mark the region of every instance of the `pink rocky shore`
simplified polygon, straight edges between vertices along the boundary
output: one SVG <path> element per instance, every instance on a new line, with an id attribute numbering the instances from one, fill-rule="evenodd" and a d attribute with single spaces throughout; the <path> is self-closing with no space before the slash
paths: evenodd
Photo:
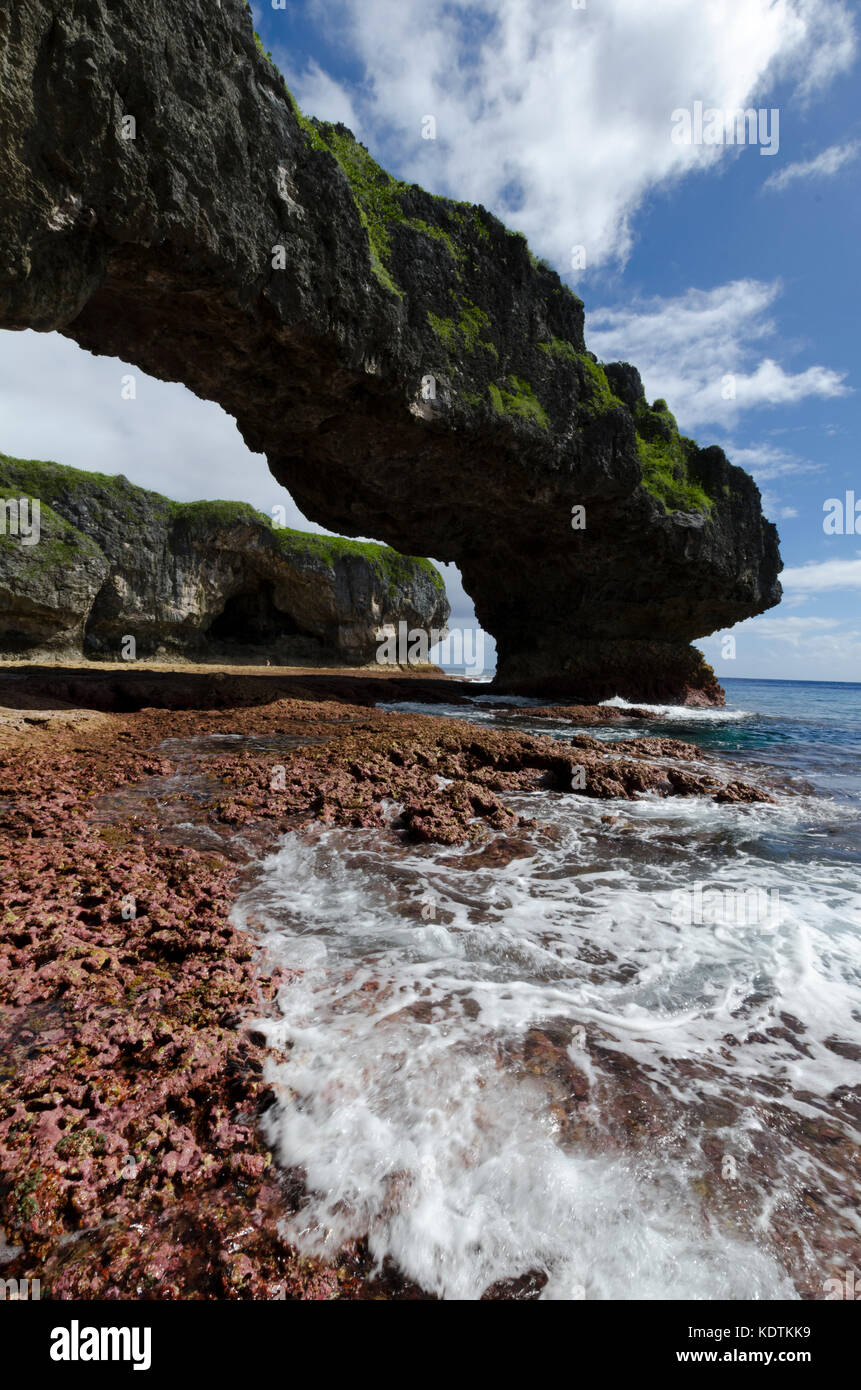
<path id="1" fill-rule="evenodd" d="M 263 1079 L 266 1048 L 252 1021 L 267 1011 L 279 986 L 279 972 L 267 973 L 256 939 L 237 930 L 228 919 L 249 857 L 231 841 L 237 830 L 261 852 L 284 830 L 319 821 L 448 844 L 472 841 L 477 851 L 503 860 L 520 853 L 517 830 L 536 827 L 506 806 L 506 794 L 542 786 L 599 798 L 632 798 L 647 792 L 738 801 L 769 801 L 762 789 L 705 772 L 700 752 L 675 740 L 629 739 L 616 745 L 577 735 L 570 746 L 545 738 L 342 703 L 329 691 L 323 701 L 282 698 L 258 707 L 108 713 L 64 721 L 27 713 L 24 693 L 0 750 L 0 826 L 6 862 L 0 924 L 0 1220 L 6 1244 L 2 1277 L 39 1277 L 44 1298 L 423 1298 L 392 1271 L 377 1277 L 361 1241 L 328 1266 L 303 1258 L 278 1232 L 279 1218 L 302 1198 L 302 1174 L 278 1171 L 256 1125 L 273 1098 Z M 138 798 L 106 823 L 98 798 L 172 774 L 177 764 L 156 751 L 164 738 L 196 740 L 215 733 L 268 737 L 285 751 L 209 752 L 204 764 L 210 795 L 182 803 L 182 817 L 218 830 L 224 849 L 199 849 L 166 841 L 158 807 Z M 584 1085 L 549 1030 L 528 1038 L 523 1061 L 576 1110 Z M 551 713 L 582 725 L 631 715 L 580 707 Z M 530 1296 L 531 1276 L 522 1289 L 499 1287 L 489 1297 Z M 202 757 L 186 747 L 184 768 L 199 771 Z M 393 828 L 392 801 L 403 807 Z"/>

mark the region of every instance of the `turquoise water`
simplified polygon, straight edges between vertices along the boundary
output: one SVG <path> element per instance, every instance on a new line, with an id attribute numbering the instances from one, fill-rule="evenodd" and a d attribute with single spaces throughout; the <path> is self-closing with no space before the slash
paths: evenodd
<path id="1" fill-rule="evenodd" d="M 693 743 L 724 760 L 771 771 L 789 784 L 816 790 L 822 796 L 861 805 L 861 684 L 737 679 L 723 679 L 727 701 L 724 709 L 703 709 L 674 706 L 643 706 L 653 713 L 649 721 L 578 730 L 607 740 L 646 735 L 672 736 Z M 507 727 L 569 739 L 572 729 L 571 724 L 530 717 L 529 704 L 548 707 L 546 699 L 521 700 L 517 709 L 495 710 L 490 703 L 494 697 L 478 686 L 473 708 L 401 702 L 387 707 L 470 720 L 495 727 Z M 624 707 L 630 702 L 617 700 L 609 702 Z"/>
<path id="2" fill-rule="evenodd" d="M 788 774 L 807 779 L 823 794 L 856 803 L 861 802 L 861 684 L 762 680 L 728 679 L 723 682 L 727 695 L 727 710 L 745 712 L 738 722 L 685 722 L 682 717 L 672 721 L 676 734 L 724 756 L 777 765 Z"/>

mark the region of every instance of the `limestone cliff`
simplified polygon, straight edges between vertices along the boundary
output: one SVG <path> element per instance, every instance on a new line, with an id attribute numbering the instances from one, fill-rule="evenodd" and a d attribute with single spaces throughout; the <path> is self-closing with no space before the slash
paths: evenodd
<path id="1" fill-rule="evenodd" d="M 134 636 L 138 657 L 162 652 L 202 659 L 237 658 L 362 664 L 373 660 L 386 628 L 403 621 L 411 628 L 444 629 L 449 611 L 441 575 L 428 561 L 402 556 L 384 547 L 277 528 L 247 504 L 215 501 L 180 504 L 116 477 L 88 473 L 50 463 L 33 463 L 0 456 L 0 498 L 39 498 L 38 543 L 27 544 L 8 527 L 0 539 L 0 650 L 23 652 L 36 649 L 83 650 L 94 657 L 121 658 L 123 637 Z"/>
<path id="2" fill-rule="evenodd" d="M 482 625 L 497 638 L 501 684 L 569 690 L 587 702 L 619 693 L 634 699 L 721 699 L 718 683 L 689 642 L 777 604 L 780 561 L 775 528 L 763 519 L 757 487 L 720 452 L 681 438 L 664 403 L 647 404 L 637 373 L 622 363 L 604 369 L 585 349 L 583 303 L 486 210 L 439 198 L 390 178 L 344 128 L 310 122 L 299 113 L 277 69 L 260 50 L 244 0 L 82 0 L 31 0 L 0 11 L 0 327 L 61 331 L 92 352 L 113 354 L 222 404 L 309 517 L 342 534 L 375 536 L 400 550 L 458 563 Z M 572 529 L 572 508 L 583 506 L 586 529 Z"/>

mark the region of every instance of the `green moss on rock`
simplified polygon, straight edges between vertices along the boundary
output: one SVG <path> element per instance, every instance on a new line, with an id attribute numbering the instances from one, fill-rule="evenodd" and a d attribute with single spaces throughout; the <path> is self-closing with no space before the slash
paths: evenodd
<path id="1" fill-rule="evenodd" d="M 434 331 L 449 353 L 453 354 L 461 350 L 471 354 L 479 347 L 498 358 L 498 351 L 493 343 L 483 338 L 482 334 L 490 327 L 490 317 L 476 305 L 468 301 L 460 301 L 461 313 L 457 320 L 451 317 L 445 318 L 428 311 L 428 319 Z"/>
<path id="2" fill-rule="evenodd" d="M 644 398 L 634 411 L 638 454 L 642 468 L 642 486 L 664 504 L 666 512 L 699 510 L 708 514 L 714 508 L 714 501 L 690 474 L 688 458 L 697 449 L 696 442 L 680 435 L 675 420 L 663 398 L 657 399 L 650 408 Z M 578 352 L 569 342 L 555 338 L 538 346 L 547 354 L 584 370 L 591 388 L 589 401 L 580 401 L 580 409 L 595 414 L 625 406 L 612 390 L 604 368 L 587 353 Z"/>
<path id="3" fill-rule="evenodd" d="M 702 486 L 690 476 L 688 454 L 697 447 L 693 442 L 680 436 L 675 419 L 661 400 L 650 409 L 644 399 L 635 412 L 637 446 L 642 469 L 642 485 L 663 504 L 666 511 L 700 511 L 708 514 L 713 510 L 714 503 Z"/>
<path id="4" fill-rule="evenodd" d="M 405 556 L 389 547 L 373 542 L 363 542 L 352 539 L 307 533 L 283 527 L 273 529 L 280 549 L 288 556 L 310 555 L 332 568 L 336 562 L 354 557 L 364 559 L 376 569 L 386 587 L 387 595 L 391 597 L 408 585 L 415 576 L 416 569 L 423 572 L 439 592 L 444 592 L 445 587 L 443 577 L 430 560 L 422 557 Z"/>
<path id="5" fill-rule="evenodd" d="M 454 263 L 458 265 L 464 262 L 466 258 L 466 250 L 456 242 L 453 235 L 444 228 L 421 219 L 410 219 L 410 224 L 414 229 L 422 232 L 427 236 L 445 245 Z"/>
<path id="6" fill-rule="evenodd" d="M 55 511 L 48 503 L 40 499 L 39 538 L 37 544 L 24 545 L 19 536 L 6 533 L 0 534 L 0 550 L 14 554 L 15 567 L 24 576 L 41 574 L 46 571 L 68 569 L 88 560 L 97 560 L 103 557 L 103 552 L 96 543 Z M 0 499 L 12 495 L 0 480 Z M 35 495 L 22 492 L 19 496 Z"/>
<path id="7" fill-rule="evenodd" d="M 543 342 L 538 345 L 543 352 L 554 359 L 578 367 L 585 376 L 588 389 L 588 400 L 582 398 L 579 403 L 579 410 L 594 414 L 601 414 L 608 410 L 625 405 L 612 391 L 603 366 L 595 361 L 590 354 L 578 351 L 570 342 L 555 337 L 548 342 Z"/>
<path id="8" fill-rule="evenodd" d="M 47 504 L 62 514 L 71 509 L 79 512 L 85 505 L 96 524 L 116 526 L 117 522 L 133 526 L 141 515 L 141 503 L 145 501 L 150 513 L 167 522 L 178 505 L 162 495 L 133 485 L 122 474 L 110 475 L 78 469 L 50 461 L 22 460 L 0 454 L 0 493 L 9 497 L 19 490 L 17 495 L 38 498 L 43 505 Z"/>
<path id="9" fill-rule="evenodd" d="M 554 337 L 548 342 L 542 342 L 537 345 L 545 353 L 555 358 L 560 358 L 573 364 L 580 361 L 584 355 L 578 352 L 570 342 Z"/>
<path id="10" fill-rule="evenodd" d="M 401 298 L 403 293 L 390 274 L 389 263 L 391 252 L 390 227 L 393 223 L 406 221 L 400 202 L 400 195 L 408 186 L 388 174 L 373 158 L 365 146 L 358 142 L 346 127 L 313 121 L 312 126 L 324 146 L 333 154 L 347 178 L 359 209 L 360 217 L 367 233 L 373 272 L 381 284 Z"/>
<path id="11" fill-rule="evenodd" d="M 271 62 L 273 61 L 271 51 L 265 49 L 262 38 L 256 30 L 254 32 L 254 38 L 259 51 Z"/>
<path id="12" fill-rule="evenodd" d="M 494 409 L 498 414 L 512 416 L 529 421 L 545 430 L 549 430 L 549 418 L 529 383 L 514 375 L 506 379 L 512 389 L 491 383 L 488 389 Z"/>
<path id="13" fill-rule="evenodd" d="M 125 477 L 91 473 L 51 462 L 12 459 L 0 453 L 0 497 L 28 497 L 40 500 L 42 534 L 37 545 L 24 547 L 17 536 L 0 535 L 0 545 L 17 549 L 21 564 L 42 568 L 76 562 L 87 556 L 102 556 L 102 550 L 91 538 L 63 517 L 63 510 L 92 517 L 94 524 L 116 533 L 117 526 L 128 525 L 130 535 L 138 525 L 153 521 L 167 528 L 183 527 L 193 536 L 205 536 L 216 529 L 240 525 L 267 528 L 283 551 L 299 558 L 310 555 L 331 566 L 337 561 L 354 556 L 370 562 L 378 571 L 390 597 L 413 580 L 417 569 L 427 575 L 436 589 L 444 593 L 444 580 L 434 565 L 426 558 L 405 556 L 385 545 L 273 526 L 272 518 L 244 502 L 225 500 L 175 501 L 130 483 Z"/>
<path id="14" fill-rule="evenodd" d="M 247 503 L 223 500 L 202 500 L 194 502 L 172 504 L 172 514 L 175 522 L 184 524 L 194 531 L 201 532 L 209 531 L 216 527 L 227 527 L 244 524 L 259 525 L 261 520 L 268 523 L 269 519 Z"/>
<path id="15" fill-rule="evenodd" d="M 603 413 L 608 410 L 623 406 L 623 402 L 613 393 L 603 367 L 597 363 L 587 354 L 578 354 L 579 360 L 588 377 L 592 392 L 590 406 L 597 413 Z"/>
<path id="16" fill-rule="evenodd" d="M 316 148 L 325 148 L 334 156 L 348 180 L 367 234 L 372 268 L 378 281 L 401 298 L 402 290 L 391 274 L 391 230 L 396 225 L 406 226 L 444 245 L 449 253 L 457 281 L 467 255 L 466 247 L 459 244 L 458 236 L 469 235 L 490 239 L 486 213 L 469 205 L 429 195 L 441 221 L 433 223 L 424 218 L 412 215 L 406 209 L 405 200 L 412 190 L 410 185 L 390 175 L 344 125 L 307 120 L 302 114 L 291 95 L 291 103 L 303 129 Z M 470 306 L 465 304 L 463 313 L 468 313 Z"/>

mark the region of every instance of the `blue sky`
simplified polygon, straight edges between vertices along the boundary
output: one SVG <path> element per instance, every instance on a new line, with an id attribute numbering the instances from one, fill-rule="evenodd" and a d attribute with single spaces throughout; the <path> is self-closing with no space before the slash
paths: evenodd
<path id="1" fill-rule="evenodd" d="M 736 659 L 723 660 L 720 636 L 701 643 L 719 675 L 861 680 L 861 533 L 825 535 L 823 504 L 853 489 L 861 502 L 858 302 L 861 297 L 861 114 L 856 9 L 842 0 L 589 0 L 579 9 L 564 0 L 473 0 L 289 0 L 285 11 L 257 1 L 254 23 L 306 112 L 344 120 L 392 172 L 441 193 L 482 202 L 528 236 L 534 252 L 549 259 L 586 302 L 587 344 L 605 360 L 628 359 L 640 367 L 649 397 L 665 396 L 684 430 L 703 444 L 717 442 L 756 478 L 781 533 L 786 595 L 780 608 L 736 628 Z M 183 497 L 241 493 L 266 510 L 282 499 L 261 458 L 250 458 L 229 418 L 178 387 L 142 381 L 134 414 L 115 400 L 119 363 L 87 356 L 58 337 L 0 334 L 0 445 L 5 451 L 101 468 Z M 672 140 L 673 113 L 699 102 L 719 112 L 751 107 L 779 112 L 779 149 L 769 157 L 756 146 L 680 145 Z M 455 621 L 470 622 L 469 603 L 450 574 Z M 571 271 L 571 247 L 585 247 L 586 270 Z M 438 138 L 422 140 L 422 119 L 433 114 Z M 53 385 L 50 421 L 44 406 L 44 380 Z"/>

